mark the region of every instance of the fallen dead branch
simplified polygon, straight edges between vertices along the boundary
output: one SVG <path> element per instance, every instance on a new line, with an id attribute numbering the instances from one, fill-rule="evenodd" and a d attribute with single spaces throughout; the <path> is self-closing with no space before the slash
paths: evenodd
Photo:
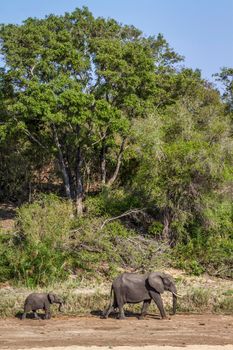
<path id="1" fill-rule="evenodd" d="M 118 216 L 106 219 L 103 223 L 100 228 L 100 230 L 102 230 L 104 226 L 108 223 L 112 221 L 123 217 L 126 216 L 137 213 L 143 213 L 145 210 L 145 208 L 141 208 L 143 209 L 135 209 L 129 210 L 122 214 Z"/>

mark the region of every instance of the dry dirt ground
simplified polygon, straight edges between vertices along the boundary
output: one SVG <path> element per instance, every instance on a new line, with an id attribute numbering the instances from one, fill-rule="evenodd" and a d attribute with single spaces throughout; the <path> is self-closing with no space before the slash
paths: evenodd
<path id="1" fill-rule="evenodd" d="M 129 317 L 125 320 L 118 320 L 114 318 L 110 318 L 106 320 L 98 318 L 97 316 L 83 317 L 76 317 L 72 318 L 68 317 L 53 318 L 50 320 L 39 320 L 27 319 L 23 321 L 16 318 L 0 319 L 0 350 L 7 349 L 13 350 L 24 349 L 64 350 L 101 349 L 119 349 L 138 349 L 155 350 L 159 349 L 163 350 L 178 349 L 187 346 L 187 349 L 205 350 L 214 349 L 230 350 L 233 349 L 233 316 L 211 315 L 207 314 L 203 315 L 179 315 L 174 316 L 169 320 L 161 320 L 156 316 L 152 315 L 148 315 L 145 320 L 138 320 L 135 316 Z"/>

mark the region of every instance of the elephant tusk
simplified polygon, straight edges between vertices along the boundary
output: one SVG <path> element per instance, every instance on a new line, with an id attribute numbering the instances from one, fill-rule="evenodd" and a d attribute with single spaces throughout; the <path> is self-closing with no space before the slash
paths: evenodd
<path id="1" fill-rule="evenodd" d="M 183 296 L 179 294 L 173 292 L 172 294 L 177 297 L 182 298 Z"/>

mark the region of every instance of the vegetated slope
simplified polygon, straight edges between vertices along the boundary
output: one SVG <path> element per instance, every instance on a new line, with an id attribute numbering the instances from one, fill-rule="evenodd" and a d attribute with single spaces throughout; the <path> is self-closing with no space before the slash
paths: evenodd
<path id="1" fill-rule="evenodd" d="M 0 49 L 6 69 L 0 69 L 0 179 L 1 185 L 0 200 L 13 202 L 18 206 L 13 233 L 4 225 L 0 237 L 0 281 L 9 281 L 33 288 L 63 281 L 72 276 L 76 279 L 93 278 L 109 280 L 122 270 L 141 271 L 178 267 L 196 275 L 206 272 L 214 276 L 233 278 L 232 171 L 233 159 L 232 128 L 232 68 L 224 68 L 217 76 L 225 85 L 223 96 L 207 81 L 202 78 L 200 71 L 180 67 L 183 58 L 172 49 L 161 34 L 156 37 L 145 37 L 136 27 L 118 24 L 114 19 L 95 18 L 86 7 L 61 16 L 50 15 L 44 19 L 29 18 L 21 25 L 2 25 L 0 31 Z"/>
<path id="2" fill-rule="evenodd" d="M 51 195 L 43 196 L 32 204 L 21 207 L 17 213 L 16 225 L 12 233 L 5 233 L 1 235 L 1 247 L 0 274 L 2 282 L 0 292 L 0 308 L 2 316 L 13 316 L 22 309 L 24 299 L 32 290 L 43 291 L 54 290 L 65 298 L 66 302 L 64 313 L 70 315 L 82 313 L 86 314 L 94 310 L 103 310 L 108 303 L 110 291 L 110 283 L 115 276 L 124 271 L 137 272 L 154 271 L 159 270 L 166 271 L 174 277 L 179 291 L 183 296 L 178 302 L 178 312 L 208 312 L 233 313 L 233 292 L 231 280 L 226 280 L 210 276 L 206 273 L 198 277 L 188 275 L 184 272 L 173 268 L 179 265 L 183 265 L 185 254 L 181 255 L 180 248 L 170 248 L 168 242 L 161 241 L 143 231 L 144 226 L 140 227 L 141 233 L 131 228 L 138 225 L 138 218 L 121 222 L 117 219 L 107 222 L 108 218 L 93 216 L 95 207 L 93 202 L 89 203 L 89 216 L 80 218 L 73 217 L 72 204 Z M 187 273 L 201 274 L 205 269 L 213 273 L 213 267 L 216 261 L 210 262 L 206 259 L 194 261 L 194 254 L 186 262 Z M 224 264 L 225 255 L 220 250 L 217 257 L 225 267 L 224 273 L 230 269 L 230 259 Z M 163 297 L 167 310 L 171 308 L 171 297 L 168 292 Z M 132 310 L 139 311 L 140 305 Z"/>

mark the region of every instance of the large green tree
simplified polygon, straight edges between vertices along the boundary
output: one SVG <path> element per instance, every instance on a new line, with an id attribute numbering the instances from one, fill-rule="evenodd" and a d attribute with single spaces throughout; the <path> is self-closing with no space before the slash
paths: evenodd
<path id="1" fill-rule="evenodd" d="M 227 111 L 233 113 L 233 68 L 229 68 L 225 67 L 221 69 L 220 73 L 216 74 L 215 75 L 217 80 L 221 82 L 223 85 L 223 90 L 224 88 L 223 95 L 223 99 L 227 106 Z"/>
<path id="2" fill-rule="evenodd" d="M 7 79 L 11 82 L 13 89 L 13 100 L 7 106 L 8 117 L 6 122 L 14 124 L 14 128 L 21 131 L 36 150 L 58 160 L 66 195 L 70 199 L 75 197 L 77 212 L 81 214 L 84 191 L 92 185 L 98 188 L 102 185 L 112 186 L 117 179 L 126 145 L 130 142 L 130 137 L 133 120 L 139 117 L 146 117 L 155 107 L 159 100 L 162 90 L 156 77 L 159 71 L 168 72 L 181 58 L 172 51 L 161 35 L 156 38 L 145 38 L 135 27 L 119 25 L 115 20 L 95 19 L 86 7 L 62 16 L 51 15 L 44 19 L 29 18 L 21 25 L 5 25 L 1 27 L 1 51 L 5 62 Z"/>
<path id="3" fill-rule="evenodd" d="M 194 75 L 192 81 L 192 90 L 188 89 L 174 104 L 160 110 L 151 120 L 150 124 L 145 127 L 136 124 L 136 138 L 138 146 L 138 155 L 140 159 L 137 176 L 134 178 L 136 190 L 141 189 L 141 194 L 147 204 L 153 208 L 157 209 L 159 220 L 162 224 L 160 234 L 162 239 L 168 240 L 172 244 L 191 235 L 192 225 L 201 229 L 208 226 L 214 220 L 208 218 L 209 212 L 225 200 L 229 200 L 229 187 L 232 180 L 232 156 L 233 152 L 230 129 L 230 117 L 224 113 L 224 106 L 221 102 L 219 93 L 199 77 Z"/>

